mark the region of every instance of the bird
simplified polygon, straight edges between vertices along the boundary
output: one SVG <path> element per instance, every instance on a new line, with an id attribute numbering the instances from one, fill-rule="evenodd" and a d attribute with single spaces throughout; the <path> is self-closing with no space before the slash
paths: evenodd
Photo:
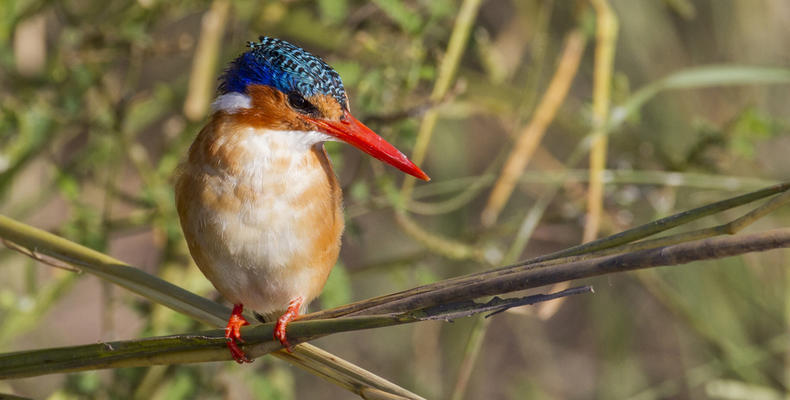
<path id="1" fill-rule="evenodd" d="M 243 341 L 240 329 L 249 323 L 242 314 L 246 306 L 262 321 L 276 321 L 273 335 L 290 352 L 286 326 L 306 311 L 306 306 L 319 295 L 338 257 L 344 225 L 341 190 L 324 146 L 327 141 L 346 142 L 375 158 L 417 178 L 428 181 L 429 177 L 402 153 L 353 116 L 340 75 L 322 59 L 295 45 L 277 38 L 261 36 L 258 41 L 247 42 L 247 50 L 230 63 L 221 76 L 209 120 L 196 136 L 177 172 L 175 182 L 175 202 L 180 222 L 190 253 L 196 264 L 221 295 L 234 305 L 224 334 L 232 357 L 238 363 L 252 362 L 239 346 Z"/>

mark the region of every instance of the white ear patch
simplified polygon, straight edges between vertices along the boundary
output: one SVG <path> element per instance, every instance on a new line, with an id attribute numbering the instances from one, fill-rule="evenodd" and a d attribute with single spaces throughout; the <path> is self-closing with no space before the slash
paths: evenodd
<path id="1" fill-rule="evenodd" d="M 251 98 L 244 94 L 236 92 L 231 92 L 218 96 L 211 106 L 213 112 L 222 111 L 232 114 L 241 109 L 246 109 L 251 108 Z"/>

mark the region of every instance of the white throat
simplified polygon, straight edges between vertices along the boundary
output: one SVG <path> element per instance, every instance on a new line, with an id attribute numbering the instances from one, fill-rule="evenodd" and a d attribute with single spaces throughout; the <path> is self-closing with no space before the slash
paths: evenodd
<path id="1" fill-rule="evenodd" d="M 267 130 L 262 134 L 257 134 L 251 137 L 248 143 L 251 145 L 253 151 L 261 153 L 273 153 L 285 151 L 302 152 L 309 151 L 313 146 L 321 144 L 327 141 L 334 141 L 333 137 L 318 131 L 291 131 Z"/>

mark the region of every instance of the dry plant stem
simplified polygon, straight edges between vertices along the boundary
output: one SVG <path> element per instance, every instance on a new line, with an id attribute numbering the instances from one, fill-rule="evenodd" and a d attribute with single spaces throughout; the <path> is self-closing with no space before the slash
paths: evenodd
<path id="1" fill-rule="evenodd" d="M 423 296 L 427 298 L 436 295 L 435 291 L 456 285 L 484 281 L 501 273 L 505 275 L 521 271 L 544 269 L 566 261 L 568 265 L 580 262 L 589 261 L 584 258 L 559 259 L 608 249 L 638 240 L 712 214 L 752 202 L 790 189 L 790 183 L 784 183 L 679 213 L 605 238 L 568 249 L 532 259 L 513 265 L 459 277 L 432 284 L 422 286 L 401 292 L 306 315 L 302 319 L 331 317 L 345 315 L 358 315 L 387 312 L 396 312 L 402 310 L 399 305 L 391 309 L 387 307 L 417 299 Z M 735 221 L 736 225 L 741 226 L 750 218 L 755 218 L 782 204 L 783 195 Z M 487 292 L 480 292 L 479 296 L 491 295 Z M 541 286 L 531 284 L 527 287 Z M 643 251 L 651 251 L 656 249 L 652 248 Z"/>
<path id="2" fill-rule="evenodd" d="M 483 211 L 481 217 L 484 226 L 492 226 L 496 221 L 502 209 L 512 193 L 518 179 L 541 140 L 548 126 L 554 118 L 558 109 L 563 102 L 570 87 L 571 83 L 577 72 L 579 63 L 584 50 L 585 37 L 581 30 L 576 29 L 567 35 L 564 48 L 559 60 L 559 64 L 546 92 L 537 107 L 534 116 L 519 136 L 514 148 L 506 162 Z"/>
<path id="3" fill-rule="evenodd" d="M 202 20 L 201 31 L 194 57 L 189 81 L 188 90 L 184 105 L 184 114 L 191 121 L 199 120 L 205 117 L 216 80 L 215 70 L 219 53 L 220 43 L 223 36 L 222 33 L 225 27 L 230 6 L 230 0 L 214 0 L 209 11 L 205 13 Z"/>
<path id="4" fill-rule="evenodd" d="M 541 263 L 550 260 L 598 251 L 618 246 L 639 240 L 684 224 L 716 213 L 752 202 L 775 194 L 784 192 L 790 189 L 790 182 L 775 185 L 745 194 L 672 215 L 604 238 L 556 252 L 530 259 L 518 264 L 524 265 Z"/>
<path id="5" fill-rule="evenodd" d="M 640 241 L 583 254 L 584 255 L 556 258 L 539 262 L 543 266 L 553 265 L 616 254 L 621 254 L 667 246 L 717 236 L 735 234 L 758 219 L 786 204 L 790 203 L 790 190 L 770 200 L 761 206 L 730 222 L 716 226 L 653 239 Z M 552 291 L 562 290 L 561 288 L 553 287 Z M 520 265 L 530 265 L 528 261 Z"/>
<path id="6" fill-rule="evenodd" d="M 224 327 L 230 312 L 229 308 L 180 288 L 111 257 L 60 237 L 18 222 L 4 216 L 0 215 L 0 237 L 6 242 L 14 243 L 14 248 L 27 249 L 23 253 L 43 262 L 60 267 L 67 265 L 89 273 L 128 289 L 133 292 L 211 326 Z M 292 355 L 280 350 L 271 354 L 288 362 L 295 362 L 301 367 L 327 379 L 331 382 L 345 388 L 359 388 L 370 387 L 394 393 L 408 393 L 404 389 L 345 361 L 308 344 L 295 346 L 295 351 Z M 310 365 L 301 365 L 302 359 L 311 359 Z M 228 356 L 226 347 L 223 355 Z"/>
<path id="7" fill-rule="evenodd" d="M 560 264 L 598 257 L 656 248 L 727 234 L 734 234 L 765 215 L 790 202 L 790 190 L 770 200 L 761 206 L 732 221 L 718 226 L 691 231 L 649 240 L 635 241 L 640 239 L 675 227 L 677 223 L 681 221 L 677 216 L 692 214 L 700 212 L 699 218 L 710 214 L 710 206 L 718 205 L 722 207 L 717 211 L 721 211 L 741 205 L 741 202 L 731 202 L 732 199 L 671 216 L 603 239 L 599 240 L 601 250 L 584 251 L 577 255 L 554 257 L 550 255 L 538 257 L 518 264 L 522 265 L 539 264 L 545 266 Z M 630 232 L 633 233 L 631 243 L 607 247 L 606 243 L 611 239 Z M 660 231 L 656 232 L 645 229 L 654 225 L 662 225 L 666 223 Z M 754 201 L 751 197 L 740 196 L 735 199 Z M 553 287 L 552 291 L 564 290 L 562 287 Z M 569 252 L 575 248 L 585 247 L 581 245 L 567 250 Z M 686 219 L 686 223 L 692 219 Z"/>
<path id="8" fill-rule="evenodd" d="M 786 191 L 770 200 L 761 206 L 730 222 L 713 227 L 678 234 L 660 238 L 638 242 L 627 245 L 614 248 L 612 250 L 621 253 L 652 248 L 686 242 L 699 239 L 722 235 L 731 235 L 735 234 L 754 222 L 790 202 L 790 191 Z"/>
<path id="9" fill-rule="evenodd" d="M 596 12 L 596 39 L 592 115 L 592 121 L 593 129 L 591 134 L 595 137 L 590 152 L 590 179 L 587 197 L 587 213 L 582 242 L 588 242 L 594 240 L 598 233 L 601 220 L 603 197 L 603 172 L 606 162 L 607 142 L 606 128 L 610 105 L 610 91 L 614 56 L 618 27 L 618 21 L 607 0 L 590 0 Z"/>
<path id="10" fill-rule="evenodd" d="M 790 247 L 790 227 L 753 234 L 705 239 L 686 243 L 591 259 L 585 259 L 557 265 L 544 266 L 539 264 L 519 265 L 464 276 L 418 287 L 390 295 L 375 298 L 333 309 L 305 315 L 302 319 L 328 318 L 342 316 L 380 315 L 424 308 L 434 305 L 450 303 L 470 298 L 476 298 L 543 286 L 569 280 L 585 278 L 606 274 L 662 266 L 671 266 L 696 261 L 720 258 L 743 254 L 749 252 Z"/>

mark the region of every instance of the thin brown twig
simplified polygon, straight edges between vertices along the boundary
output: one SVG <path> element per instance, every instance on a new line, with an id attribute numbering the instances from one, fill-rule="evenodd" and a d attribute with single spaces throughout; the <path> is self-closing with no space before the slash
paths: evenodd
<path id="1" fill-rule="evenodd" d="M 17 244 L 4 238 L 0 238 L 0 242 L 9 249 L 18 252 L 44 264 L 61 269 L 73 272 L 81 273 L 82 271 L 75 266 L 64 262 L 56 258 L 38 252 L 34 249 L 29 249 L 23 246 Z"/>

